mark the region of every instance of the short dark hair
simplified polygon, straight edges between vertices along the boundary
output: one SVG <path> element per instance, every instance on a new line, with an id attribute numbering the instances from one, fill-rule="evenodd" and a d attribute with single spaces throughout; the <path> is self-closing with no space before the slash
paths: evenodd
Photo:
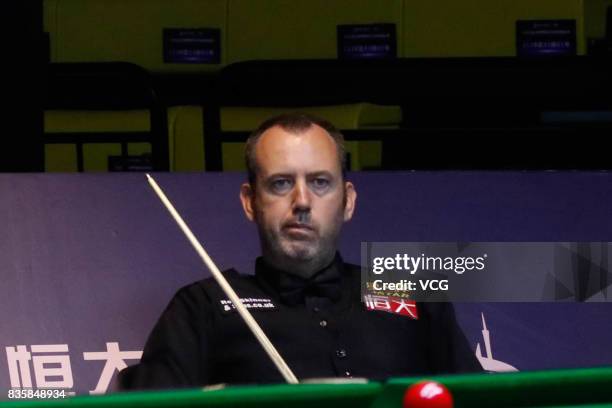
<path id="1" fill-rule="evenodd" d="M 328 133 L 335 143 L 343 178 L 345 178 L 347 162 L 343 135 L 340 132 L 332 123 L 325 119 L 310 114 L 299 112 L 294 112 L 290 113 L 284 113 L 268 119 L 252 132 L 246 142 L 245 159 L 249 183 L 254 187 L 258 168 L 255 156 L 255 147 L 259 139 L 265 131 L 275 126 L 279 126 L 285 131 L 296 134 L 300 134 L 308 130 L 314 125 L 321 127 Z"/>

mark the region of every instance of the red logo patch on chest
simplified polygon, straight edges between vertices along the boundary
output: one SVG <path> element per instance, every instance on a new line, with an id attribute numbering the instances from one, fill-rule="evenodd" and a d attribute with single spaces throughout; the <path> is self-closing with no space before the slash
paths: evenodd
<path id="1" fill-rule="evenodd" d="M 416 302 L 397 297 L 380 296 L 372 295 L 365 295 L 364 300 L 367 310 L 374 310 L 397 314 L 414 319 L 418 319 L 418 312 Z"/>

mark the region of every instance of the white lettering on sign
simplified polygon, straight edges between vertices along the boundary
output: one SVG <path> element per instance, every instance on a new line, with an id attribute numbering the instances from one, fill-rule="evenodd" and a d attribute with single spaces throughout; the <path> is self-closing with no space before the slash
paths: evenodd
<path id="1" fill-rule="evenodd" d="M 74 388 L 74 383 L 68 344 L 50 344 L 46 345 L 18 345 L 5 347 L 10 379 L 11 389 L 30 389 L 39 388 L 68 390 Z M 106 342 L 106 351 L 98 352 L 83 352 L 84 361 L 105 361 L 104 367 L 95 388 L 89 391 L 90 394 L 105 394 L 109 387 L 114 373 L 127 367 L 125 360 L 140 360 L 143 351 L 121 351 L 118 342 Z M 65 395 L 75 395 L 75 391 L 65 392 Z"/>
<path id="2" fill-rule="evenodd" d="M 142 355 L 142 351 L 120 351 L 118 342 L 106 342 L 107 351 L 103 352 L 84 352 L 83 355 L 85 360 L 105 360 L 106 362 L 98 382 L 94 390 L 89 391 L 90 394 L 104 394 L 107 390 L 110 384 L 113 375 L 116 370 L 120 371 L 127 367 L 127 365 L 124 360 L 139 360 Z"/>
<path id="3" fill-rule="evenodd" d="M 56 344 L 54 345 L 31 345 L 31 352 L 27 351 L 27 346 L 23 345 L 19 345 L 14 347 L 5 347 L 9 369 L 10 382 L 12 388 L 33 388 L 31 371 L 29 363 L 31 360 L 37 388 L 58 388 L 69 389 L 73 387 L 73 378 L 67 344 Z M 53 380 L 49 377 L 60 378 Z"/>

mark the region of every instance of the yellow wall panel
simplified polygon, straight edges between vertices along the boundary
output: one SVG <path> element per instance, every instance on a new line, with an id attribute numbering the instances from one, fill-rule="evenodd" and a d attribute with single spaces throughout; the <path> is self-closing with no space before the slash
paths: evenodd
<path id="1" fill-rule="evenodd" d="M 76 172 L 77 170 L 76 145 L 72 144 L 47 144 L 45 147 L 45 172 Z"/>
<path id="2" fill-rule="evenodd" d="M 58 132 L 111 132 L 124 131 L 128 132 L 135 131 L 148 131 L 150 128 L 150 116 L 148 111 L 144 110 L 116 111 L 83 111 L 61 110 L 49 110 L 44 112 L 44 120 L 45 132 L 49 133 Z"/>
<path id="3" fill-rule="evenodd" d="M 128 143 L 127 147 L 127 151 L 129 156 L 140 156 L 146 154 L 151 154 L 151 143 L 142 142 L 140 143 Z"/>
<path id="4" fill-rule="evenodd" d="M 228 63 L 254 59 L 336 58 L 337 54 L 336 28 L 337 24 L 395 23 L 398 31 L 398 54 L 402 48 L 400 36 L 402 0 L 267 0 L 263 1 L 245 0 L 229 0 L 228 33 Z"/>
<path id="5" fill-rule="evenodd" d="M 43 31 L 50 35 L 57 32 L 57 14 L 58 0 L 43 0 Z M 55 60 L 56 52 L 54 47 L 55 43 L 52 39 L 50 42 L 50 60 L 53 61 Z"/>
<path id="6" fill-rule="evenodd" d="M 405 0 L 403 25 L 403 57 L 431 57 L 512 56 L 516 55 L 515 36 L 515 22 L 520 19 L 577 19 L 578 54 L 584 53 L 582 0 L 446 0 L 431 0 L 427 1 Z"/>
<path id="7" fill-rule="evenodd" d="M 398 55 L 406 57 L 501 56 L 515 56 L 515 22 L 519 19 L 577 19 L 578 53 L 584 54 L 586 38 L 600 36 L 603 30 L 605 6 L 611 4 L 609 0 L 393 0 L 162 0 L 44 0 L 44 26 L 51 36 L 51 61 L 131 61 L 154 71 L 175 71 L 216 70 L 226 63 L 255 59 L 336 58 L 336 24 L 395 23 L 398 31 Z M 218 65 L 164 64 L 162 60 L 162 32 L 163 28 L 198 28 L 209 27 L 221 29 L 222 64 Z"/>
<path id="8" fill-rule="evenodd" d="M 205 166 L 204 154 L 203 123 L 202 108 L 198 106 L 178 106 L 169 109 L 169 121 L 170 155 L 171 169 L 174 171 L 203 171 Z"/>
<path id="9" fill-rule="evenodd" d="M 586 39 L 593 38 L 601 38 L 605 37 L 606 23 L 606 13 L 608 7 L 612 6 L 612 0 L 583 0 L 584 4 L 585 34 Z"/>
<path id="10" fill-rule="evenodd" d="M 244 158 L 245 143 L 225 143 L 222 145 L 222 149 L 223 171 L 246 171 L 246 166 Z"/>
<path id="11" fill-rule="evenodd" d="M 56 29 L 51 32 L 51 40 L 54 45 L 53 62 L 68 62 L 127 61 L 132 62 L 154 71 L 189 71 L 207 69 L 219 69 L 216 64 L 163 64 L 162 28 L 221 28 L 221 57 L 223 62 L 225 54 L 225 44 L 226 0 L 57 0 L 58 4 L 56 14 Z"/>
<path id="12" fill-rule="evenodd" d="M 83 163 L 84 171 L 99 172 L 104 172 L 108 171 L 108 156 L 117 156 L 121 155 L 121 148 L 120 144 L 115 144 L 89 143 L 83 145 Z"/>

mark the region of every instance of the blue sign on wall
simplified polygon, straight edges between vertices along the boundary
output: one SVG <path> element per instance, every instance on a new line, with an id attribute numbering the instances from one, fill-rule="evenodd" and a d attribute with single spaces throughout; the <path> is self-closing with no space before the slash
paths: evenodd
<path id="1" fill-rule="evenodd" d="M 518 56 L 545 56 L 576 55 L 576 20 L 566 19 L 568 20 L 518 20 L 516 23 L 516 47 Z"/>
<path id="2" fill-rule="evenodd" d="M 221 59 L 220 34 L 220 30 L 215 28 L 199 28 L 195 29 L 173 28 L 165 28 L 163 31 L 163 57 L 164 63 L 187 63 L 216 64 L 220 63 Z"/>
<path id="3" fill-rule="evenodd" d="M 345 25 L 337 25 L 338 59 L 381 59 L 396 58 L 397 54 L 396 25 L 392 23 L 383 23 L 379 24 Z"/>

